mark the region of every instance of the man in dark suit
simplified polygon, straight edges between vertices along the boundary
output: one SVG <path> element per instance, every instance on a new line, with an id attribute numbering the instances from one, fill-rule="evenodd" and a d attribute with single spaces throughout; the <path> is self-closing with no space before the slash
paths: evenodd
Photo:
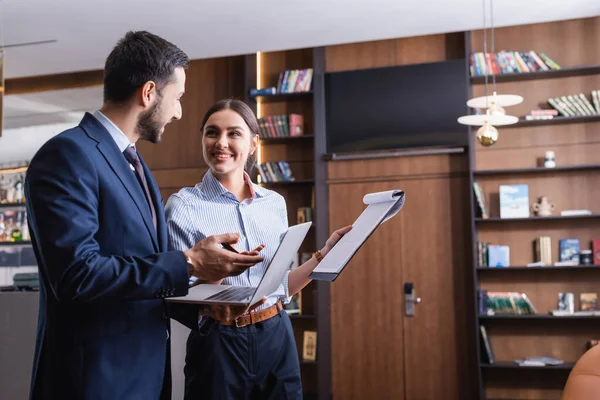
<path id="1" fill-rule="evenodd" d="M 119 41 L 106 60 L 104 82 L 104 105 L 92 114 L 86 113 L 79 126 L 61 133 L 44 144 L 31 161 L 26 178 L 26 192 L 30 231 L 39 267 L 41 284 L 38 328 L 30 398 L 35 399 L 71 399 L 150 400 L 170 397 L 169 314 L 164 297 L 187 295 L 190 276 L 211 281 L 238 274 L 263 259 L 255 254 L 237 254 L 221 249 L 220 242 L 235 242 L 236 234 L 209 237 L 187 251 L 167 251 L 167 231 L 162 200 L 156 182 L 135 148 L 138 139 L 159 142 L 166 124 L 182 117 L 180 99 L 185 89 L 185 72 L 188 62 L 186 54 L 169 42 L 147 32 L 130 32 Z"/>

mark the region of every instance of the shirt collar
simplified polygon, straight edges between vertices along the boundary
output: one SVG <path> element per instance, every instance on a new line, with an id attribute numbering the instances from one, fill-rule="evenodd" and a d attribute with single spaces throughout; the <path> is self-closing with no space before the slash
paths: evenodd
<path id="1" fill-rule="evenodd" d="M 117 145 L 121 153 L 129 146 L 136 146 L 130 142 L 126 135 L 107 117 L 103 113 L 96 109 L 92 114 L 105 128 L 109 133 Z"/>
<path id="2" fill-rule="evenodd" d="M 230 193 L 218 180 L 213 174 L 211 169 L 209 169 L 204 176 L 202 180 L 202 190 L 206 198 L 210 200 L 216 197 Z M 265 189 L 253 183 L 250 178 L 248 174 L 244 171 L 244 179 L 246 183 L 250 185 L 250 188 L 252 196 L 250 200 L 251 201 L 255 198 L 259 198 L 264 197 L 266 193 Z"/>

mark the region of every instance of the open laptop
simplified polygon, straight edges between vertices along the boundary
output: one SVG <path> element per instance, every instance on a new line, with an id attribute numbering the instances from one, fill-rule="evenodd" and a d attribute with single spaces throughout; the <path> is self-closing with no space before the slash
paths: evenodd
<path id="1" fill-rule="evenodd" d="M 293 261 L 295 255 L 298 251 L 308 232 L 312 222 L 306 222 L 288 228 L 264 274 L 260 282 L 257 287 L 207 284 L 201 284 L 191 288 L 186 296 L 174 297 L 167 298 L 168 301 L 175 302 L 205 304 L 219 304 L 242 305 L 249 306 L 259 301 L 263 296 L 267 296 L 275 292 L 281 284 L 286 273 L 289 269 Z"/>

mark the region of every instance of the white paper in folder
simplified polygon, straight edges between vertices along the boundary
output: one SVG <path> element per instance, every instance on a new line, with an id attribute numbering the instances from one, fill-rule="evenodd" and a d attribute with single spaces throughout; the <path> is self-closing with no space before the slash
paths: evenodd
<path id="1" fill-rule="evenodd" d="M 327 254 L 311 274 L 310 277 L 316 280 L 334 281 L 354 255 L 375 230 L 380 225 L 397 214 L 399 210 L 403 207 L 405 199 L 404 191 L 400 190 L 392 190 L 382 192 L 370 193 L 364 196 L 363 201 L 367 207 L 356 220 L 353 224 L 351 230 L 341 238 L 338 242 Z"/>

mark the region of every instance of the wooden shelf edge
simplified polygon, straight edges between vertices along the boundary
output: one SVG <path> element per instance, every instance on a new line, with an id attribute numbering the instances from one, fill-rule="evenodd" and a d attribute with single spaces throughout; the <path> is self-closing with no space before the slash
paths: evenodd
<path id="1" fill-rule="evenodd" d="M 7 208 L 24 208 L 26 207 L 26 203 L 1 203 L 0 205 L 0 209 Z"/>
<path id="2" fill-rule="evenodd" d="M 28 246 L 32 245 L 32 242 L 30 241 L 21 241 L 19 242 L 0 242 L 0 248 L 6 246 L 17 246 L 21 245 L 24 246 Z"/>
<path id="3" fill-rule="evenodd" d="M 260 138 L 259 144 L 278 144 L 288 142 L 295 142 L 300 140 L 313 139 L 314 139 L 314 135 L 312 134 L 304 134 L 306 135 L 292 136 L 278 137 L 274 137 Z"/>
<path id="4" fill-rule="evenodd" d="M 512 271 L 545 270 L 545 271 L 552 270 L 557 270 L 555 271 L 564 270 L 600 270 L 600 265 L 579 265 L 575 266 L 534 266 L 530 267 L 524 266 L 495 267 L 477 267 L 476 270 L 481 271 L 496 271 L 494 272 L 503 271 Z"/>
<path id="5" fill-rule="evenodd" d="M 295 100 L 300 99 L 311 96 L 313 93 L 312 89 L 311 91 L 302 92 L 284 93 L 278 93 L 271 95 L 248 96 L 253 99 L 262 103 L 275 102 L 280 102 L 290 100 Z"/>
<path id="6" fill-rule="evenodd" d="M 481 363 L 480 366 L 481 368 L 490 369 L 505 369 L 528 370 L 571 370 L 575 364 L 571 362 L 566 362 L 560 365 L 556 366 L 520 366 L 512 361 L 500 361 L 492 364 L 486 363 Z"/>
<path id="7" fill-rule="evenodd" d="M 519 81 L 536 80 L 560 78 L 575 76 L 579 76 L 600 74 L 600 65 L 587 65 L 589 66 L 566 67 L 558 70 L 542 71 L 523 73 L 515 73 L 495 75 L 496 82 L 504 82 Z M 485 83 L 485 76 L 471 76 L 469 81 L 473 84 L 481 84 Z M 492 79 L 492 75 L 488 75 L 488 83 L 490 83 Z"/>
<path id="8" fill-rule="evenodd" d="M 548 314 L 513 315 L 505 314 L 500 315 L 486 316 L 478 316 L 478 320 L 561 320 L 600 320 L 600 316 L 573 315 L 563 316 L 556 316 Z"/>
<path id="9" fill-rule="evenodd" d="M 565 172 L 589 170 L 595 170 L 600 169 L 600 164 L 583 164 L 581 165 L 572 165 L 560 166 L 552 168 L 538 167 L 527 168 L 505 169 L 474 170 L 473 174 L 478 176 L 491 175 L 525 174 Z"/>
<path id="10" fill-rule="evenodd" d="M 589 215 L 584 215 L 562 216 L 538 217 L 516 218 L 502 218 L 498 217 L 482 218 L 475 218 L 475 223 L 482 223 L 491 222 L 489 223 L 498 222 L 514 222 L 537 221 L 552 221 L 563 220 L 586 219 L 596 219 L 600 218 L 600 214 L 593 214 Z"/>
<path id="11" fill-rule="evenodd" d="M 600 113 L 595 115 L 587 116 L 579 116 L 567 117 L 561 116 L 555 117 L 551 119 L 533 120 L 529 120 L 521 119 L 516 124 L 510 125 L 505 126 L 507 127 L 523 127 L 551 125 L 557 125 L 569 123 L 577 123 L 596 122 L 600 121 Z"/>

